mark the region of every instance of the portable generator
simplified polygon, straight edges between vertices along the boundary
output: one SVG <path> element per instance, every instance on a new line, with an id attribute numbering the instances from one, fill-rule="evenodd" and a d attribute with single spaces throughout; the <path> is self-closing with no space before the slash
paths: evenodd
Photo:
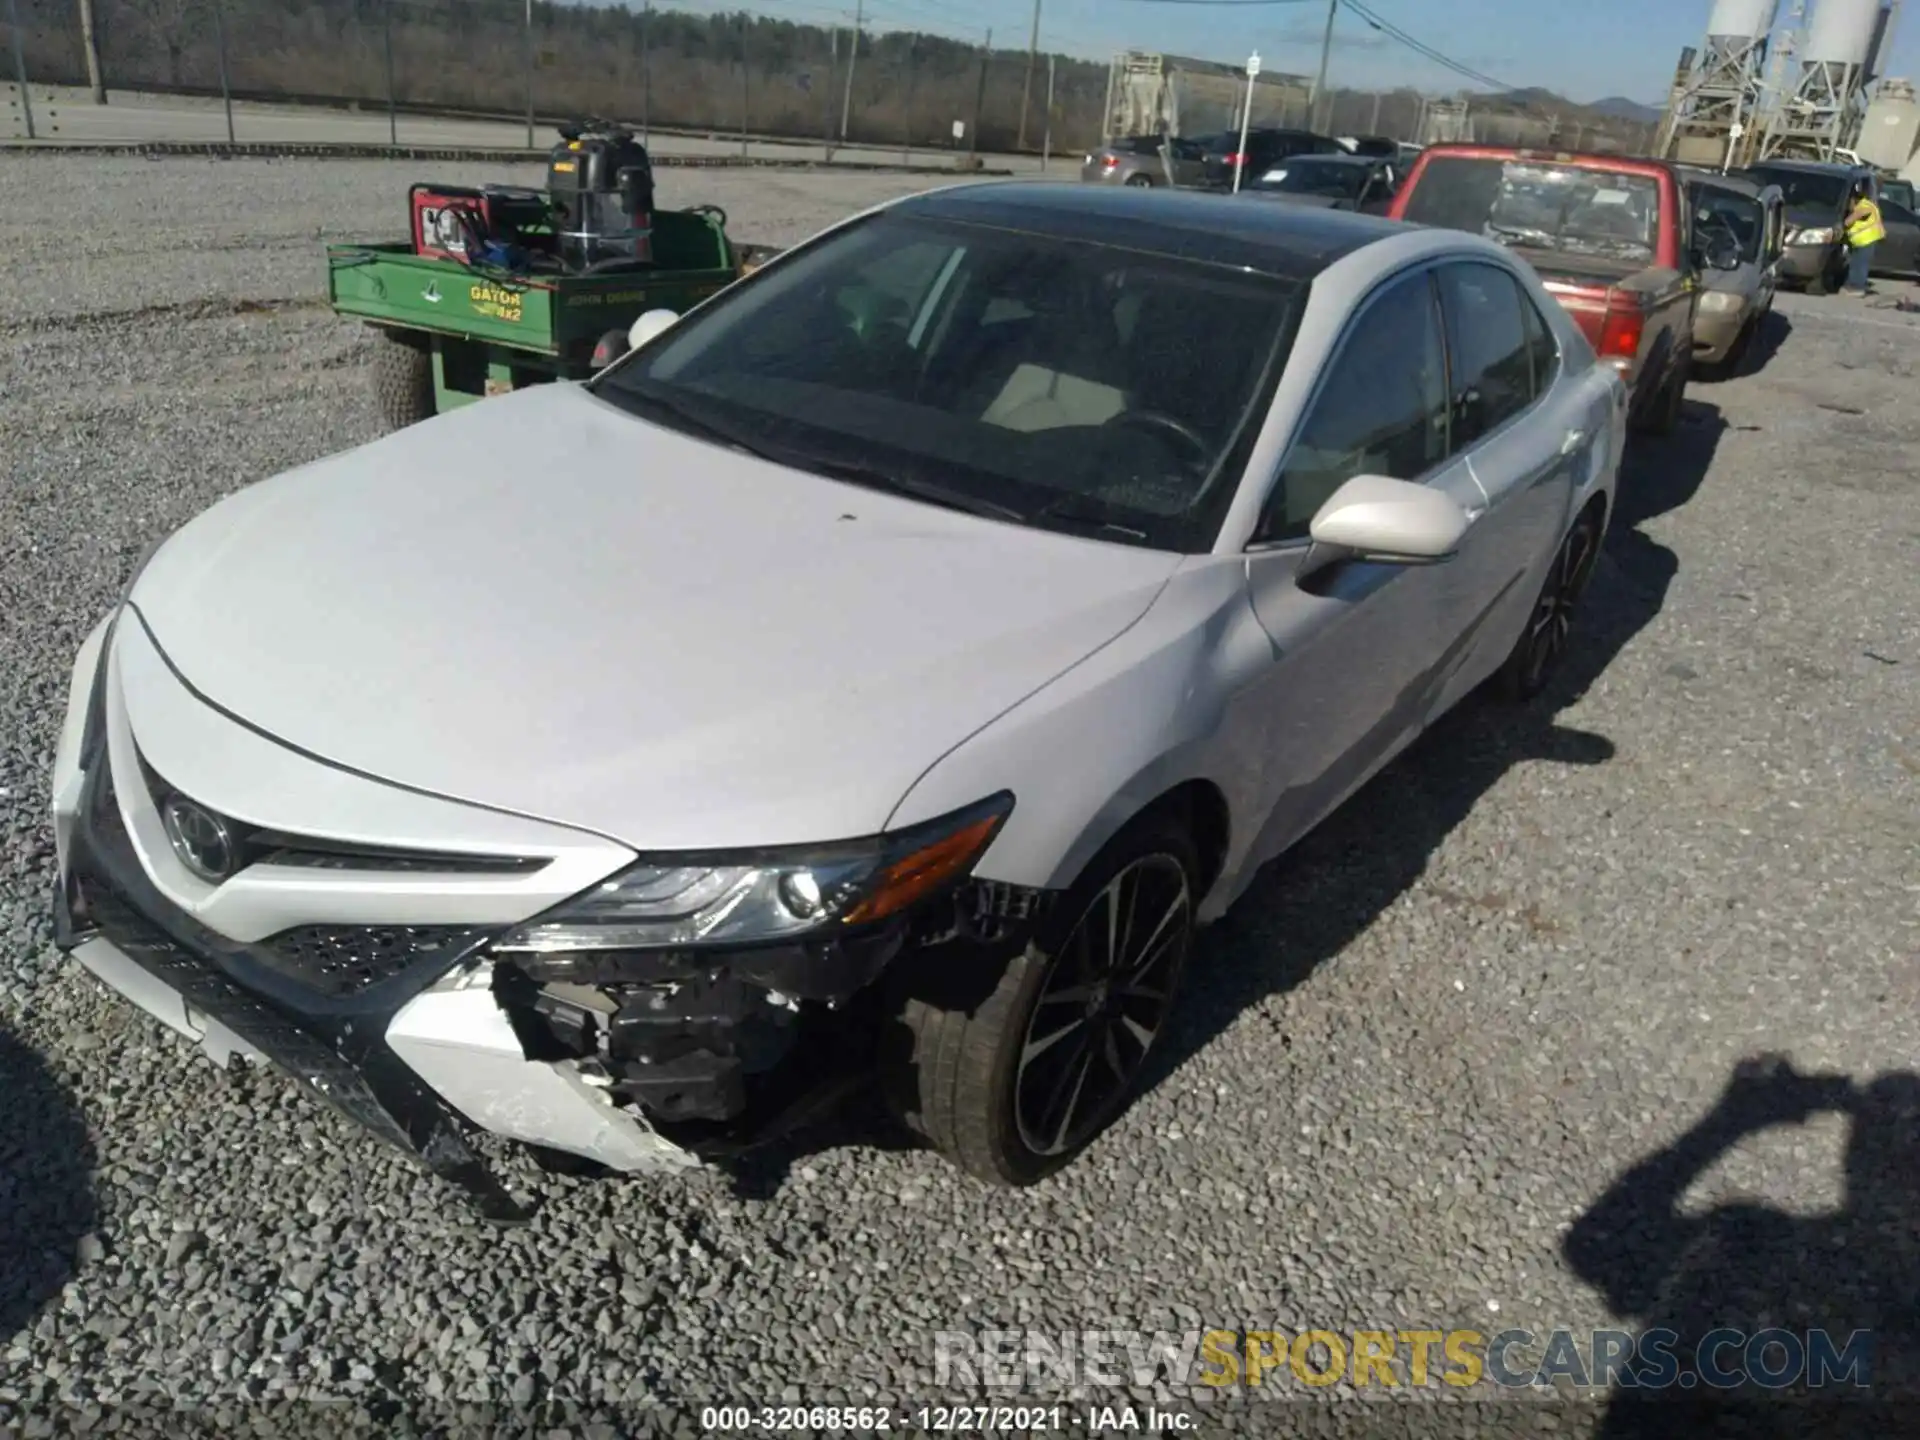
<path id="1" fill-rule="evenodd" d="M 601 271 L 652 262 L 651 219 L 654 206 L 654 182 L 650 156 L 631 130 L 615 126 L 583 123 L 560 128 L 562 139 L 550 152 L 547 189 L 552 202 L 560 263 L 567 271 Z"/>
<path id="2" fill-rule="evenodd" d="M 410 187 L 409 200 L 414 250 L 422 256 L 472 263 L 512 264 L 515 250 L 525 254 L 546 243 L 540 235 L 550 224 L 549 196 L 537 189 L 495 185 L 464 187 L 421 182 Z"/>

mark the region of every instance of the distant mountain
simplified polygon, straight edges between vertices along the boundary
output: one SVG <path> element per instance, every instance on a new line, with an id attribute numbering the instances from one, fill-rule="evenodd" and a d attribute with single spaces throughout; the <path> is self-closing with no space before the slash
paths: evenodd
<path id="1" fill-rule="evenodd" d="M 1610 96 L 1590 103 L 1584 108 L 1598 113 L 1636 123 L 1648 124 L 1660 121 L 1662 114 L 1661 110 L 1621 96 Z"/>

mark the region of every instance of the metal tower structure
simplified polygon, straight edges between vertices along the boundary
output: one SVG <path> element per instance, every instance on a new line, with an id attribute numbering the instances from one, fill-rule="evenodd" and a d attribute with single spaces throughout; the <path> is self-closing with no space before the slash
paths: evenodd
<path id="1" fill-rule="evenodd" d="M 1796 3 L 1796 36 L 1782 47 L 1784 63 L 1756 149 L 1755 160 L 1789 156 L 1833 161 L 1837 150 L 1852 147 L 1858 136 L 1866 104 L 1866 91 L 1892 18 L 1879 0 L 1817 0 L 1810 22 L 1798 26 L 1806 5 Z"/>
<path id="2" fill-rule="evenodd" d="M 1764 68 L 1777 0 L 1716 0 L 1709 15 L 1704 46 L 1685 52 L 1656 138 L 1655 155 L 1692 163 L 1719 164 L 1727 158 L 1737 136 L 1752 127 L 1761 97 Z"/>

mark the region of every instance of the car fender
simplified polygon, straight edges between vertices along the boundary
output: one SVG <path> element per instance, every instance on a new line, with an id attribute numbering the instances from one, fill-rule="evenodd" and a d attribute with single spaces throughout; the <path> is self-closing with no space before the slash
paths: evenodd
<path id="1" fill-rule="evenodd" d="M 1122 827 L 1175 786 L 1201 780 L 1228 797 L 1228 866 L 1237 834 L 1259 827 L 1232 814 L 1234 797 L 1258 792 L 1257 777 L 1267 761 L 1252 714 L 1235 700 L 1248 681 L 1273 663 L 1272 646 L 1247 603 L 1244 559 L 1201 556 L 1187 559 L 1148 613 L 1127 633 L 995 720 L 933 764 L 911 788 L 888 821 L 890 830 L 936 817 L 1002 789 L 1014 793 L 1015 809 L 974 870 L 982 878 L 1035 888 L 1064 889 Z"/>

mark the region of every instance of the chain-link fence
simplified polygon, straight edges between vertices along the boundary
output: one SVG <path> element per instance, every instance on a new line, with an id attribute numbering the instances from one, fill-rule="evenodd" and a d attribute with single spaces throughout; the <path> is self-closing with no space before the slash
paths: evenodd
<path id="1" fill-rule="evenodd" d="M 589 116 L 620 120 L 694 150 L 772 154 L 797 146 L 899 149 L 903 157 L 936 160 L 958 153 L 1069 152 L 1097 144 L 1113 122 L 1115 65 L 987 46 L 983 40 L 806 23 L 756 13 L 710 14 L 657 8 L 646 0 L 596 4 L 529 0 L 0 0 L 0 69 L 10 69 L 0 127 L 15 137 L 79 140 L 299 141 L 494 147 L 544 145 L 556 121 Z M 1268 75 L 1256 88 L 1254 123 L 1433 140 L 1437 113 L 1415 92 L 1330 92 L 1313 104 L 1306 81 Z M 1485 108 L 1468 116 L 1461 139 L 1635 150 L 1646 144 L 1645 128 Z M 1176 132 L 1195 136 L 1238 126 L 1245 82 L 1226 65 L 1188 76 Z"/>

